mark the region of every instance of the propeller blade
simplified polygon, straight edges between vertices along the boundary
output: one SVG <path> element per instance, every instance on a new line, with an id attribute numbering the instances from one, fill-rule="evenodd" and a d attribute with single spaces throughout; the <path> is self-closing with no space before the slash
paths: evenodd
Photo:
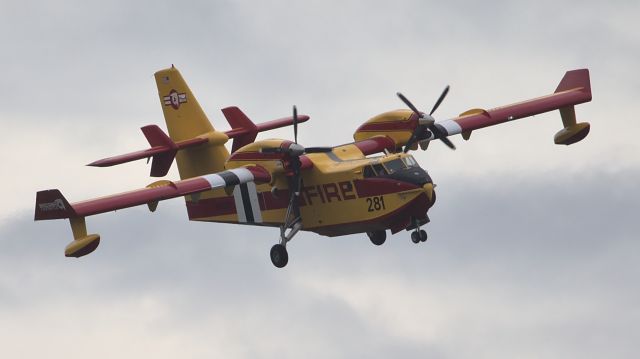
<path id="1" fill-rule="evenodd" d="M 422 117 L 421 113 L 418 110 L 404 95 L 399 92 L 397 92 L 397 96 L 419 117 Z"/>
<path id="2" fill-rule="evenodd" d="M 453 150 L 456 150 L 456 146 L 446 137 L 442 137 L 439 139 L 447 145 L 447 146 Z"/>
<path id="3" fill-rule="evenodd" d="M 294 138 L 294 142 L 297 143 L 298 121 L 297 113 L 297 109 L 295 105 L 293 107 L 293 120 Z"/>
<path id="4" fill-rule="evenodd" d="M 407 153 L 415 143 L 416 143 L 418 134 L 423 131 L 423 126 L 419 125 L 418 125 L 405 145 L 404 152 L 405 153 Z"/>
<path id="5" fill-rule="evenodd" d="M 434 125 L 433 125 L 428 128 L 433 132 L 435 138 L 438 138 L 450 148 L 454 151 L 456 149 L 455 145 L 447 138 L 447 136 L 442 133 L 439 128 Z"/>
<path id="6" fill-rule="evenodd" d="M 447 85 L 440 96 L 436 102 L 434 106 L 429 114 L 431 115 L 435 112 L 442 102 L 448 93 L 450 88 L 449 85 Z"/>
<path id="7" fill-rule="evenodd" d="M 330 152 L 334 149 L 331 147 L 309 147 L 305 149 L 305 153 L 325 153 Z"/>
<path id="8" fill-rule="evenodd" d="M 278 147 L 263 147 L 265 148 L 261 148 L 260 151 L 262 153 L 283 153 L 283 152 L 282 148 Z"/>

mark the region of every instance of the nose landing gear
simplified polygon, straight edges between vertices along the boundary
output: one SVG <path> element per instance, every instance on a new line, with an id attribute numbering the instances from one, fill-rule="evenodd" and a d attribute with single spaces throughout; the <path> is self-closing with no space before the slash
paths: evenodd
<path id="1" fill-rule="evenodd" d="M 415 229 L 411 234 L 411 241 L 416 244 L 422 242 L 426 242 L 428 238 L 427 232 L 419 227 L 422 225 L 424 225 L 430 222 L 429 216 L 425 216 L 425 219 L 419 220 L 413 217 L 411 226 L 406 229 L 409 230 Z"/>
<path id="2" fill-rule="evenodd" d="M 420 230 L 416 229 L 415 231 L 411 233 L 411 238 L 412 242 L 416 244 L 421 242 L 425 242 L 428 238 L 426 231 L 425 231 L 421 229 Z"/>

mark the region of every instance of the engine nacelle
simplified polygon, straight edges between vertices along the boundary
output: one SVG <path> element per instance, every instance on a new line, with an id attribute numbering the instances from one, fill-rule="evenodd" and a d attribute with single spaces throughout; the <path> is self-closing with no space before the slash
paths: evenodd
<path id="1" fill-rule="evenodd" d="M 284 172 L 287 155 L 284 153 L 263 153 L 262 148 L 275 148 L 286 147 L 294 143 L 287 140 L 271 139 L 253 142 L 242 147 L 230 155 L 225 165 L 225 169 L 230 169 L 242 167 L 248 165 L 258 165 L 264 168 L 272 174 L 280 173 Z"/>
<path id="2" fill-rule="evenodd" d="M 353 135 L 354 141 L 362 141 L 374 137 L 382 135 L 387 136 L 393 140 L 397 149 L 402 148 L 410 138 L 419 123 L 417 116 L 410 110 L 396 110 L 383 113 L 373 117 L 360 126 Z"/>

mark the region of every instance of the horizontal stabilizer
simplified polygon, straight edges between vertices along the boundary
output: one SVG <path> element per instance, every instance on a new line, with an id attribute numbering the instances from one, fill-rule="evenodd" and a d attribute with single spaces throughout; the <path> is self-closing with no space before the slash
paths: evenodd
<path id="1" fill-rule="evenodd" d="M 107 158 L 92 162 L 87 166 L 102 167 L 108 167 L 133 161 L 146 158 L 153 158 L 152 166 L 150 175 L 154 177 L 161 177 L 166 175 L 172 164 L 178 150 L 200 145 L 209 141 L 209 139 L 204 137 L 199 137 L 175 143 L 156 125 L 149 125 L 141 128 L 141 129 L 147 140 L 152 147 L 147 149 Z"/>
<path id="2" fill-rule="evenodd" d="M 232 152 L 254 141 L 258 133 L 277 128 L 293 125 L 293 117 L 287 117 L 262 123 L 254 124 L 238 107 L 228 107 L 222 110 L 232 129 L 223 133 L 215 131 L 204 133 L 191 139 L 175 142 L 156 125 L 150 125 L 140 128 L 151 146 L 147 149 L 102 159 L 92 162 L 87 166 L 102 167 L 108 167 L 146 158 L 153 158 L 150 176 L 155 177 L 162 177 L 167 174 L 175 158 L 178 151 L 208 143 L 215 146 L 224 144 L 229 138 L 233 138 Z M 298 115 L 298 123 L 305 122 L 310 118 L 306 115 Z"/>
<path id="3" fill-rule="evenodd" d="M 283 127 L 293 125 L 293 117 L 287 117 L 256 124 L 251 121 L 238 107 L 233 106 L 222 109 L 222 112 L 232 128 L 232 129 L 224 133 L 230 138 L 233 138 L 232 153 L 244 146 L 253 142 L 259 132 L 261 132 Z M 300 123 L 308 121 L 310 117 L 307 115 L 297 115 L 297 122 Z"/>

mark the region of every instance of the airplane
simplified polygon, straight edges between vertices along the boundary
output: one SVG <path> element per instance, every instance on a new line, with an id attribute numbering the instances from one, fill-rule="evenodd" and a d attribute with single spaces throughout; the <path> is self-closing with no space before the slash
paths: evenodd
<path id="1" fill-rule="evenodd" d="M 168 134 L 155 124 L 140 128 L 150 145 L 147 149 L 92 162 L 88 166 L 107 167 L 141 159 L 151 159 L 150 177 L 165 177 L 175 160 L 181 180 L 158 180 L 141 189 L 73 203 L 69 203 L 58 189 L 39 191 L 36 195 L 35 220 L 69 219 L 74 240 L 65 249 L 65 257 L 82 257 L 96 250 L 100 242 L 100 234 L 87 234 L 85 217 L 144 204 L 154 213 L 160 201 L 184 196 L 189 220 L 275 227 L 280 228 L 280 240 L 271 248 L 270 258 L 274 266 L 281 268 L 287 265 L 289 258 L 286 246 L 300 230 L 330 237 L 366 233 L 372 243 L 379 246 L 385 242 L 387 231 L 393 234 L 406 230 L 415 244 L 427 241 L 427 234 L 423 227 L 430 222 L 428 211 L 436 202 L 435 183 L 409 152 L 420 148 L 424 150 L 436 139 L 452 149 L 456 148 L 448 137 L 459 134 L 467 141 L 475 130 L 559 109 L 563 127 L 554 137 L 555 144 L 570 145 L 584 139 L 591 128 L 588 122 L 577 123 L 574 106 L 592 100 L 589 69 L 568 70 L 552 94 L 488 110 L 477 108 L 466 111 L 453 118 L 438 122 L 432 116 L 449 92 L 448 85 L 428 113 L 421 111 L 401 93 L 396 94 L 408 108 L 386 112 L 373 117 L 356 129 L 351 143 L 325 147 L 305 147 L 297 142 L 298 125 L 310 119 L 308 115 L 298 115 L 295 105 L 291 116 L 256 125 L 235 105 L 221 110 L 232 129 L 225 132 L 215 130 L 179 71 L 173 65 L 154 74 Z M 285 126 L 293 126 L 293 141 L 280 139 L 255 140 L 258 133 Z M 231 138 L 231 153 L 225 145 Z"/>

